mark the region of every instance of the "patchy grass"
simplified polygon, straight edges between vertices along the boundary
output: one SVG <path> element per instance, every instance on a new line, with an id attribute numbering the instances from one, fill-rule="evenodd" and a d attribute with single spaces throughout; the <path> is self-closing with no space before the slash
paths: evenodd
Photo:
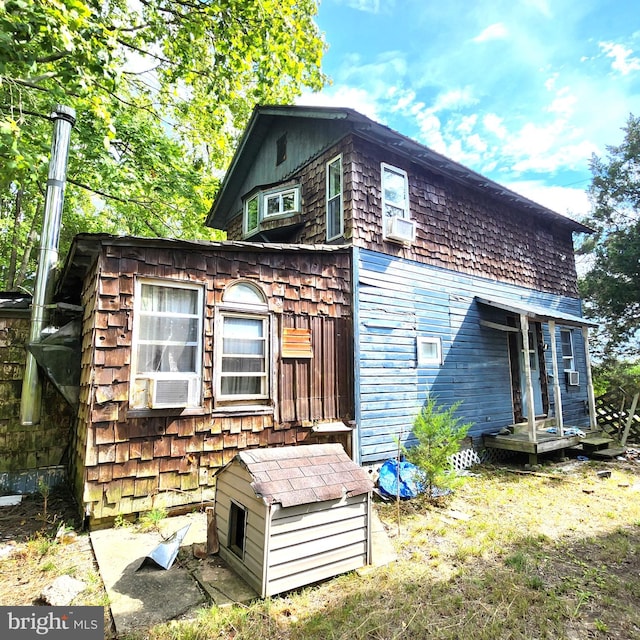
<path id="1" fill-rule="evenodd" d="M 481 467 L 445 502 L 435 506 L 421 500 L 375 505 L 398 555 L 396 563 L 349 574 L 287 594 L 242 606 L 204 608 L 191 618 L 173 621 L 120 640 L 203 640 L 213 638 L 257 640 L 457 640 L 464 637 L 479 640 L 581 640 L 586 639 L 621 640 L 640 636 L 640 466 L 624 462 L 597 463 L 546 464 L 538 475 L 517 473 L 518 468 Z M 36 537 L 0 563 L 4 581 L 18 572 L 30 581 L 40 576 L 81 570 L 72 566 L 72 558 L 56 555 L 72 546 Z M 106 604 L 99 587 L 81 595 L 83 604 Z M 30 604 L 25 590 L 21 600 L 12 599 L 1 604 Z M 611 478 L 599 479 L 596 472 L 603 468 L 612 470 Z M 2 594 L 16 588 L 11 582 Z"/>
<path id="2" fill-rule="evenodd" d="M 375 505 L 399 556 L 397 561 L 386 567 L 345 575 L 312 587 L 242 607 L 203 609 L 197 619 L 161 625 L 129 639 L 167 640 L 176 638 L 197 640 L 218 637 L 253 640 L 405 640 L 429 638 L 435 640 L 565 639 L 576 640 L 585 638 L 626 639 L 640 635 L 640 469 L 623 463 L 606 463 L 613 472 L 611 479 L 599 479 L 595 472 L 604 465 L 570 463 L 565 465 L 547 465 L 539 475 L 525 475 L 494 467 L 483 467 L 446 502 L 437 507 L 419 500 L 400 503 L 399 515 L 397 504 Z"/>

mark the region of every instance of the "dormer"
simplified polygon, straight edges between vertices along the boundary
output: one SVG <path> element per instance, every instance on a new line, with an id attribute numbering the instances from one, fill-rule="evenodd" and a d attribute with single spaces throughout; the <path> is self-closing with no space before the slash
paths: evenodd
<path id="1" fill-rule="evenodd" d="M 254 188 L 242 198 L 242 236 L 244 240 L 265 239 L 276 241 L 285 240 L 303 224 L 301 186 L 297 183 L 284 183 L 266 187 L 262 186 Z"/>

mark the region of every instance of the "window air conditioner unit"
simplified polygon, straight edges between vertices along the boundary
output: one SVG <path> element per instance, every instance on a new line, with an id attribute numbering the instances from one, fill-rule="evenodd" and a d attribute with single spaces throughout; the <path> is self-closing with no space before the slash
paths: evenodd
<path id="1" fill-rule="evenodd" d="M 150 408 L 159 408 L 182 407 L 188 406 L 190 398 L 190 388 L 193 381 L 185 378 L 179 379 L 151 379 Z"/>
<path id="2" fill-rule="evenodd" d="M 415 240 L 415 221 L 398 216 L 394 216 L 387 219 L 387 225 L 385 238 L 389 240 L 405 243 L 413 243 Z"/>
<path id="3" fill-rule="evenodd" d="M 570 386 L 578 386 L 579 384 L 579 372 L 575 370 L 568 370 L 564 373 L 566 373 L 567 380 L 567 384 Z"/>

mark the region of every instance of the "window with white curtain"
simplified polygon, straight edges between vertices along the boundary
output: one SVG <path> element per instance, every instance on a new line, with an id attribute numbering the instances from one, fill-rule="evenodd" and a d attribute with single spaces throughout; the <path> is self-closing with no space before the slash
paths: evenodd
<path id="1" fill-rule="evenodd" d="M 133 366 L 131 406 L 135 408 L 159 408 L 199 406 L 201 397 L 202 330 L 203 312 L 203 287 L 199 285 L 139 279 L 136 283 L 134 310 L 133 345 Z"/>
<path id="2" fill-rule="evenodd" d="M 260 401 L 269 398 L 270 324 L 266 299 L 262 291 L 252 283 L 240 282 L 229 287 L 223 296 L 223 306 L 219 313 L 217 349 L 217 399 L 221 401 Z"/>

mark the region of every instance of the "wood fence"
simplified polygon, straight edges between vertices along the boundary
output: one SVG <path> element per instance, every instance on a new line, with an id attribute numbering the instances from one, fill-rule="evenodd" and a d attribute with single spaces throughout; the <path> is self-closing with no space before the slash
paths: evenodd
<path id="1" fill-rule="evenodd" d="M 596 399 L 596 416 L 598 426 L 610 435 L 618 440 L 622 438 L 628 425 L 629 427 L 626 444 L 640 444 L 640 403 L 634 405 L 632 398 L 622 400 L 608 396 L 602 396 Z M 635 409 L 633 415 L 631 415 L 631 409 Z"/>

